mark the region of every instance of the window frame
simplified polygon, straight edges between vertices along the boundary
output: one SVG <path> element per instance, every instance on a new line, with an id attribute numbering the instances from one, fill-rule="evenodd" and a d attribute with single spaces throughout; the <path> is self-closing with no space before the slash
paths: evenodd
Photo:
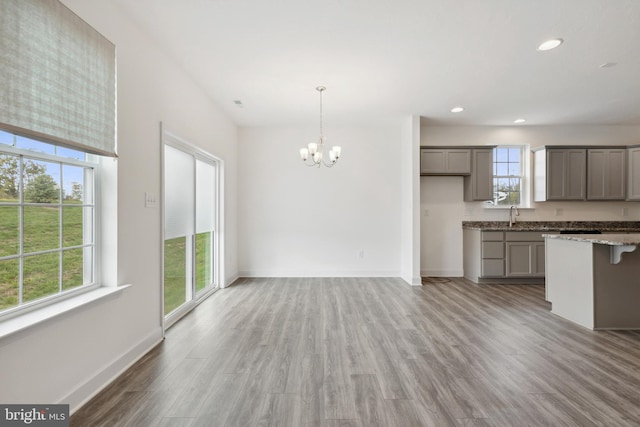
<path id="1" fill-rule="evenodd" d="M 529 174 L 530 172 L 530 147 L 526 144 L 502 144 L 494 146 L 493 150 L 492 173 L 492 188 L 496 189 L 494 183 L 497 178 L 516 178 L 520 180 L 520 202 L 512 205 L 521 208 L 531 208 L 531 195 Z M 520 175 L 497 175 L 496 165 L 497 161 L 496 150 L 501 149 L 509 149 L 516 148 L 520 150 Z M 493 199 L 485 203 L 485 208 L 490 209 L 509 209 L 512 204 L 501 205 L 495 204 Z"/>
<path id="2" fill-rule="evenodd" d="M 62 244 L 62 234 L 59 235 L 60 243 L 57 248 L 40 251 L 24 252 L 23 244 L 24 234 L 24 207 L 35 206 L 55 206 L 61 209 L 58 218 L 58 229 L 62 230 L 63 224 L 62 208 L 69 205 L 64 203 L 63 188 L 60 188 L 60 192 L 57 202 L 39 204 L 24 201 L 24 183 L 20 180 L 19 197 L 17 202 L 0 202 L 0 207 L 19 207 L 19 227 L 18 231 L 19 247 L 18 254 L 2 257 L 2 260 L 19 259 L 19 300 L 18 305 L 0 310 L 0 321 L 7 320 L 57 303 L 62 301 L 99 288 L 101 275 L 100 262 L 102 258 L 100 237 L 101 199 L 100 188 L 101 160 L 99 156 L 74 148 L 72 150 L 85 153 L 85 160 L 76 159 L 13 146 L 6 144 L 0 144 L 0 154 L 15 155 L 31 161 L 60 163 L 62 169 L 65 165 L 92 169 L 92 203 L 82 203 L 79 207 L 91 207 L 91 226 L 92 242 L 66 247 Z M 44 296 L 28 302 L 21 301 L 24 287 L 24 259 L 42 252 L 47 253 L 57 253 L 61 258 L 66 250 L 85 248 L 91 247 L 91 256 L 89 261 L 91 265 L 91 279 L 89 283 L 85 283 L 67 290 L 62 289 L 62 275 L 65 270 L 58 268 L 58 293 Z M 46 144 L 55 147 L 68 148 L 33 138 L 28 138 L 33 141 Z M 14 138 L 20 136 L 10 131 L 2 130 L 3 132 L 14 135 Z M 87 226 L 83 220 L 82 228 Z M 88 192 L 85 186 L 83 194 Z M 83 254 L 83 263 L 87 262 Z"/>

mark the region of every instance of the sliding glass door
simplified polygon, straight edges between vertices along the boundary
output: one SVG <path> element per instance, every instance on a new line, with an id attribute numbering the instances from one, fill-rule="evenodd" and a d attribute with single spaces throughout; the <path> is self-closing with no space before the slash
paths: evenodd
<path id="1" fill-rule="evenodd" d="M 217 258 L 218 180 L 218 169 L 216 160 L 205 156 L 167 134 L 164 134 L 164 246 L 163 250 L 164 296 L 164 315 L 170 326 L 172 318 L 178 318 L 194 306 L 198 299 L 205 296 L 217 287 Z"/>

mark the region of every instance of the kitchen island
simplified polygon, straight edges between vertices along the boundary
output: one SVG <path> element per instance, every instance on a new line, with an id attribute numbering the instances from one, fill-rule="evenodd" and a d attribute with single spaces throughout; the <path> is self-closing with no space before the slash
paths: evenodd
<path id="1" fill-rule="evenodd" d="M 570 234 L 545 234 L 546 286 L 546 298 L 552 305 L 551 309 L 553 313 L 590 329 L 640 329 L 640 249 L 640 233 L 625 234 L 576 235 Z"/>

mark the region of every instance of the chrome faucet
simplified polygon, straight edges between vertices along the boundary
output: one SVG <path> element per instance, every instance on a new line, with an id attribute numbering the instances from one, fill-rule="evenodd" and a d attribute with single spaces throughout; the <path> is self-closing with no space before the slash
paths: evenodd
<path id="1" fill-rule="evenodd" d="M 511 227 L 516 223 L 516 219 L 519 214 L 518 208 L 514 205 L 511 205 L 509 209 L 509 227 Z M 515 217 L 513 214 L 515 210 Z"/>

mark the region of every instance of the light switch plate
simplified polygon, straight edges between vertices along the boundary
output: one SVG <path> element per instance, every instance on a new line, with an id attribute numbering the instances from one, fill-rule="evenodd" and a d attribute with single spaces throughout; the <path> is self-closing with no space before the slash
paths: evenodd
<path id="1" fill-rule="evenodd" d="M 151 192 L 145 192 L 145 207 L 148 208 L 157 208 L 158 204 L 158 202 L 155 193 Z"/>

